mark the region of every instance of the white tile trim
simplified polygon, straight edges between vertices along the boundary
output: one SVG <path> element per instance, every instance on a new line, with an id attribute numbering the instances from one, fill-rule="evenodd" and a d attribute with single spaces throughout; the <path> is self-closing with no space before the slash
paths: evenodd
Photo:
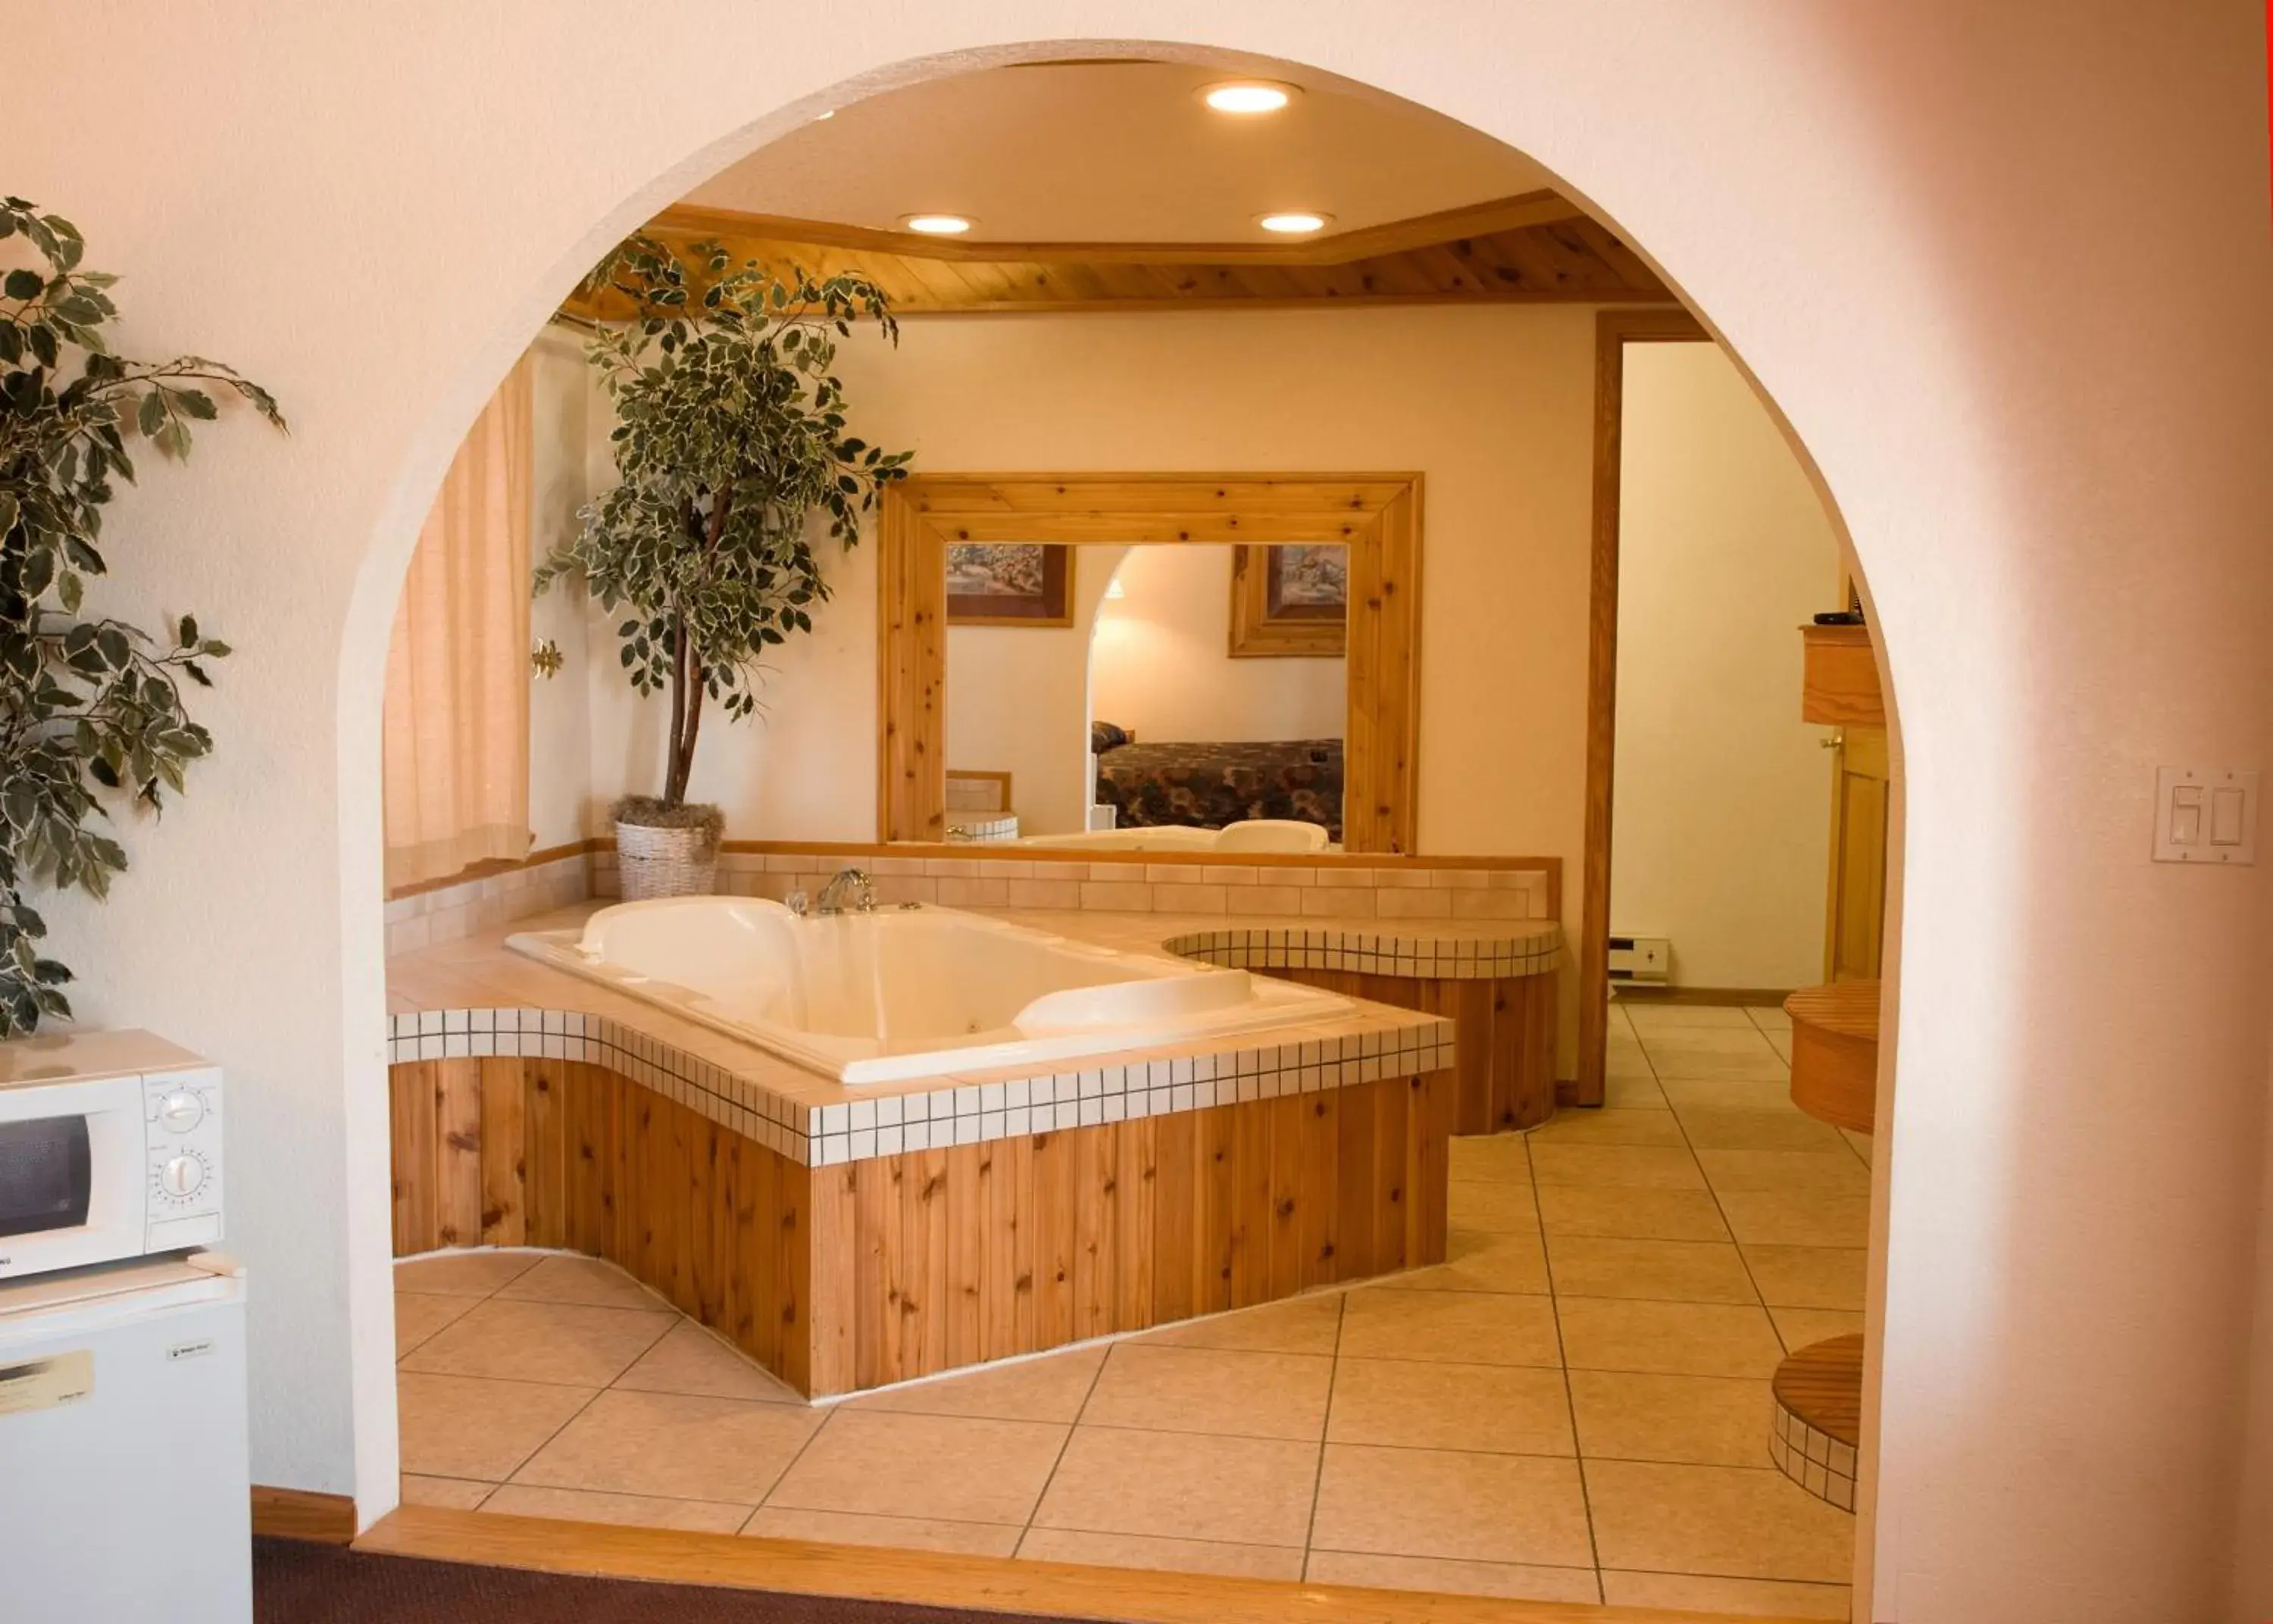
<path id="1" fill-rule="evenodd" d="M 1774 1398 L 1768 1443 L 1770 1458 L 1778 1470 L 1811 1493 L 1838 1508 L 1852 1513 L 1856 1508 L 1856 1453 L 1853 1448 L 1819 1430 Z"/>
<path id="2" fill-rule="evenodd" d="M 1558 924 L 1542 920 L 1504 936 L 1433 936 L 1423 928 L 1366 931 L 1340 927 L 1227 929 L 1191 932 L 1171 938 L 1162 944 L 1165 952 L 1225 967 L 1257 969 L 1304 969 L 1437 979 L 1504 979 L 1551 974 L 1561 966 L 1563 936 Z"/>
<path id="3" fill-rule="evenodd" d="M 916 1148 L 963 1144 L 1294 1093 L 1315 1092 L 1445 1069 L 1452 1065 L 1455 1023 L 1443 1017 L 1406 1012 L 1377 1029 L 1327 1040 L 1281 1044 L 1263 1033 L 1254 1041 L 1206 1054 L 1132 1059 L 1118 1065 L 983 1082 L 943 1077 L 934 1089 L 817 1107 L 793 1102 L 757 1082 L 680 1051 L 611 1017 L 531 1007 L 400 1012 L 388 1017 L 387 1053 L 391 1064 L 484 1055 L 563 1059 L 602 1066 L 805 1165 L 831 1165 Z M 1193 1081 L 1155 1087 L 1155 1075 Z"/>

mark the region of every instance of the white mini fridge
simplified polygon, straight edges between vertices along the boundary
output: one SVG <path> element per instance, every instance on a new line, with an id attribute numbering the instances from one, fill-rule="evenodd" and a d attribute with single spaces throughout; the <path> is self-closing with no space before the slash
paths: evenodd
<path id="1" fill-rule="evenodd" d="M 250 1624 L 251 1611 L 244 1278 L 238 1266 L 217 1254 L 193 1253 L 39 1276 L 0 1287 L 0 1619 L 28 1624 Z"/>

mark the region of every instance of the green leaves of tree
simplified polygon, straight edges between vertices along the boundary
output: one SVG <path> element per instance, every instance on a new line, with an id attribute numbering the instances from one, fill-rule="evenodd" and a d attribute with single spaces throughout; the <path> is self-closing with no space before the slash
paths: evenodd
<path id="1" fill-rule="evenodd" d="M 810 537 L 821 519 L 829 537 L 850 548 L 882 486 L 905 477 L 911 452 L 889 453 L 844 433 L 843 385 L 832 373 L 837 336 L 866 319 L 896 343 L 897 330 L 883 293 L 863 276 L 815 277 L 798 266 L 776 276 L 753 259 L 736 266 L 720 243 L 696 243 L 682 258 L 664 242 L 641 234 L 617 246 L 584 281 L 583 293 L 611 291 L 629 303 L 630 319 L 599 329 L 587 349 L 620 420 L 611 436 L 619 483 L 581 511 L 580 533 L 554 549 L 536 573 L 538 592 L 573 570 L 604 607 L 631 611 L 618 627 L 620 664 L 637 692 L 674 693 L 674 728 L 665 799 L 676 800 L 690 764 L 701 704 L 708 697 L 739 719 L 754 712 L 761 655 L 813 625 L 806 605 L 829 598 Z"/>
<path id="2" fill-rule="evenodd" d="M 112 477 L 132 481 L 130 432 L 173 459 L 189 454 L 192 423 L 218 418 L 216 393 L 240 398 L 280 430 L 285 423 L 271 394 L 222 364 L 192 355 L 150 364 L 114 356 L 101 329 L 116 318 L 110 275 L 79 270 L 84 241 L 69 221 L 11 196 L 0 200 L 0 243 L 22 237 L 46 269 L 19 265 L 0 276 L 0 1037 L 33 1031 L 44 1016 L 68 1017 L 68 968 L 36 953 L 46 925 L 22 897 L 26 886 L 76 887 L 101 898 L 129 861 L 123 845 L 102 829 L 107 792 L 154 811 L 185 785 L 187 766 L 211 752 L 212 737 L 185 713 L 179 679 L 211 685 L 202 662 L 229 653 L 185 614 L 161 642 L 122 619 L 80 618 L 87 579 L 108 573 L 101 541 L 102 511 L 116 491 Z"/>

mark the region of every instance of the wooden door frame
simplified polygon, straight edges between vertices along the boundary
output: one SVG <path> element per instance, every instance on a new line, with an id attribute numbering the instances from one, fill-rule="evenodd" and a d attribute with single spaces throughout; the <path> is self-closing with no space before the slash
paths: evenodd
<path id="1" fill-rule="evenodd" d="M 1581 917 L 1579 959 L 1579 1049 L 1573 1104 L 1602 1105 L 1606 1091 L 1608 966 L 1616 707 L 1624 353 L 1628 342 L 1712 342 L 1712 335 L 1693 315 L 1681 309 L 1599 311 L 1596 321 L 1585 827 L 1581 872 Z"/>
<path id="2" fill-rule="evenodd" d="M 937 842 L 944 838 L 945 548 L 952 542 L 1031 542 L 1072 544 L 1250 543 L 1340 541 L 1350 548 L 1350 602 L 1346 673 L 1344 846 L 1348 852 L 1413 854 L 1416 825 L 1422 476 L 1417 472 L 1340 474 L 924 474 L 886 488 L 879 520 L 879 841 Z"/>

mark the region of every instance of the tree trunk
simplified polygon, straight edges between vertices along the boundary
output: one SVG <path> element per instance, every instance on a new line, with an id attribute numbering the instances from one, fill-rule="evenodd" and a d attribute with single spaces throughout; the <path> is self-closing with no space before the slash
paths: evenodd
<path id="1" fill-rule="evenodd" d="M 673 805 L 681 804 L 685 797 L 701 720 L 705 694 L 699 660 L 690 659 L 685 728 L 674 753 L 673 788 Z"/>
<path id="2" fill-rule="evenodd" d="M 685 701 L 685 663 L 683 624 L 674 620 L 671 630 L 672 644 L 672 665 L 670 681 L 670 715 L 667 736 L 666 777 L 663 798 L 667 805 L 678 805 L 683 785 L 679 758 L 679 743 L 683 729 Z"/>
<path id="3" fill-rule="evenodd" d="M 691 648 L 683 619 L 674 622 L 667 774 L 664 798 L 667 805 L 676 807 L 684 802 L 700 726 L 704 694 L 701 677 L 701 663 Z"/>
<path id="4" fill-rule="evenodd" d="M 691 647 L 683 615 L 673 622 L 674 655 L 671 678 L 671 713 L 665 802 L 673 808 L 683 804 L 691 771 L 692 760 L 700 730 L 704 694 L 701 660 Z M 715 498 L 706 520 L 691 500 L 682 513 L 690 539 L 701 543 L 706 552 L 715 552 L 720 542 L 732 505 L 731 490 L 721 490 Z"/>

